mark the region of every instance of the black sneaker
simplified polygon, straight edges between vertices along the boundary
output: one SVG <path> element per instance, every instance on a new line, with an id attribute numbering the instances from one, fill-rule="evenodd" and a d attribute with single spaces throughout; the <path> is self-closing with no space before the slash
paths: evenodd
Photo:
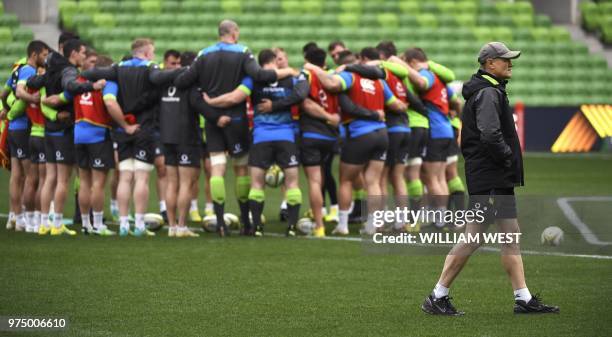
<path id="1" fill-rule="evenodd" d="M 451 297 L 447 296 L 437 299 L 432 296 L 434 295 L 429 295 L 422 304 L 421 309 L 425 312 L 429 314 L 435 315 L 458 316 L 464 315 L 464 312 L 460 311 L 457 311 L 450 301 Z"/>
<path id="2" fill-rule="evenodd" d="M 243 236 L 254 236 L 255 234 L 254 228 L 251 226 L 244 226 L 241 228 L 240 235 Z"/>
<path id="3" fill-rule="evenodd" d="M 163 211 L 159 213 L 161 214 L 159 215 L 161 215 L 164 222 L 166 225 L 168 222 L 168 220 L 167 211 Z"/>
<path id="4" fill-rule="evenodd" d="M 257 226 L 256 230 L 255 228 L 254 236 L 257 237 L 262 237 L 264 234 L 264 229 L 263 225 L 259 225 L 261 226 Z"/>
<path id="5" fill-rule="evenodd" d="M 279 220 L 282 222 L 286 222 L 288 218 L 288 209 L 286 208 L 281 208 L 279 214 Z"/>
<path id="6" fill-rule="evenodd" d="M 534 295 L 529 302 L 527 302 L 520 300 L 515 300 L 514 313 L 517 314 L 530 314 L 553 313 L 559 313 L 560 311 L 558 306 L 552 306 L 541 303 L 541 299 L 538 295 Z"/>
<path id="7" fill-rule="evenodd" d="M 296 230 L 295 225 L 292 225 L 288 227 L 286 231 L 286 236 L 289 237 L 295 237 L 296 235 Z"/>
<path id="8" fill-rule="evenodd" d="M 217 228 L 217 232 L 220 237 L 223 237 L 230 236 L 230 231 L 227 225 L 226 225 L 224 221 L 223 223 L 219 225 L 218 223 Z"/>

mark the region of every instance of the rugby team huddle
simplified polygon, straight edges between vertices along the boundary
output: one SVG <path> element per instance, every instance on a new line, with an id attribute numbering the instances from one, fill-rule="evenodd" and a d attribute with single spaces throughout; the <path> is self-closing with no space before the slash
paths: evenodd
<path id="1" fill-rule="evenodd" d="M 226 19 L 219 24 L 219 42 L 197 53 L 167 50 L 161 67 L 154 63 L 154 41 L 145 38 L 133 40 L 131 55 L 118 62 L 97 54 L 75 35 L 63 32 L 56 52 L 40 40 L 29 42 L 26 58 L 16 62 L 1 95 L 3 107 L 0 117 L 8 120 L 8 146 L 10 153 L 10 211 L 7 228 L 47 235 L 76 235 L 64 223 L 64 207 L 73 167 L 78 167 L 77 213 L 84 232 L 105 236 L 118 234 L 105 226 L 104 207 L 108 174 L 112 169 L 110 210 L 119 222 L 119 236 L 154 236 L 144 223 L 149 201 L 149 175 L 156 168 L 160 207 L 172 237 L 195 237 L 200 235 L 187 228 L 188 220 L 201 221 L 198 209 L 200 167 L 205 167 L 207 214 L 216 218 L 216 229 L 222 237 L 230 233 L 225 221 L 226 169 L 230 157 L 233 165 L 235 193 L 240 210 L 241 234 L 259 236 L 264 234 L 262 219 L 265 197 L 265 174 L 272 165 L 278 165 L 284 172 L 284 198 L 281 214 L 287 223 L 286 236 L 295 236 L 303 196 L 299 183 L 299 166 L 306 173 L 314 237 L 325 237 L 325 220 L 337 223 L 331 234 L 349 235 L 349 222 L 362 223 L 364 233 L 373 234 L 376 230 L 367 214 L 385 207 L 388 184 L 392 186 L 396 206 L 416 208 L 423 207 L 444 211 L 448 207 L 463 208 L 464 186 L 457 173 L 459 116 L 462 102 L 448 84 L 454 80 L 453 71 L 428 59 L 422 48 L 409 48 L 399 56 L 392 41 L 384 41 L 355 53 L 347 49 L 341 41 L 331 42 L 327 50 L 338 68 L 326 69 L 327 52 L 311 41 L 303 47 L 305 65 L 299 71 L 289 67 L 286 53 L 280 48 L 264 49 L 255 57 L 238 42 L 239 28 L 235 22 Z M 338 189 L 331 169 L 334 156 L 340 154 Z M 418 224 L 396 223 L 394 230 L 419 231 Z M 330 213 L 325 215 L 325 191 L 330 195 Z M 135 217 L 129 215 L 132 200 Z M 433 224 L 442 230 L 444 222 Z"/>

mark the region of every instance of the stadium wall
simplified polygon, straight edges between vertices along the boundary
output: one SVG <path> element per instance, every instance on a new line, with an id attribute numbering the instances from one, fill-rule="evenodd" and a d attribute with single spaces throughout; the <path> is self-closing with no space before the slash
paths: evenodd
<path id="1" fill-rule="evenodd" d="M 526 151 L 551 151 L 552 146 L 566 126 L 570 120 L 580 109 L 579 107 L 532 107 L 526 106 L 524 115 L 525 121 L 524 126 L 525 142 L 524 146 Z"/>

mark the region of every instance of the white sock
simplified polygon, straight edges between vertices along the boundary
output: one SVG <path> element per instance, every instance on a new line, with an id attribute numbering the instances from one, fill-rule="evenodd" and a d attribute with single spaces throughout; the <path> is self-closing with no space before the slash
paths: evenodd
<path id="1" fill-rule="evenodd" d="M 34 224 L 34 212 L 27 212 L 25 213 L 26 227 L 30 228 L 33 228 Z"/>
<path id="2" fill-rule="evenodd" d="M 435 219 L 437 220 L 434 223 L 434 224 L 437 228 L 441 228 L 445 226 L 444 219 L 445 214 L 446 210 L 446 207 L 438 207 L 433 209 L 436 211 Z M 440 214 L 440 215 L 438 218 L 438 214 Z"/>
<path id="3" fill-rule="evenodd" d="M 523 288 L 515 290 L 514 289 L 514 294 L 515 300 L 521 300 L 527 303 L 531 300 L 532 296 L 529 291 L 528 288 Z"/>
<path id="4" fill-rule="evenodd" d="M 39 211 L 35 211 L 33 217 L 33 229 L 37 232 L 40 224 L 41 218 L 41 214 Z"/>
<path id="5" fill-rule="evenodd" d="M 63 218 L 63 214 L 61 213 L 54 213 L 54 215 L 53 224 L 55 228 L 60 228 L 62 225 Z"/>
<path id="6" fill-rule="evenodd" d="M 214 209 L 213 204 L 214 203 L 206 203 L 205 210 L 208 211 L 212 211 Z"/>
<path id="7" fill-rule="evenodd" d="M 39 226 L 49 227 L 49 218 L 48 214 L 42 213 L 41 212 L 40 218 L 40 222 Z"/>
<path id="8" fill-rule="evenodd" d="M 281 209 L 287 209 L 287 201 L 285 200 L 283 200 L 280 206 Z"/>
<path id="9" fill-rule="evenodd" d="M 165 200 L 162 200 L 159 202 L 159 206 L 160 212 L 165 212 L 167 210 L 166 205 L 166 204 Z"/>
<path id="10" fill-rule="evenodd" d="M 327 209 L 324 207 L 323 206 L 321 210 L 322 216 L 326 216 L 327 214 Z"/>
<path id="11" fill-rule="evenodd" d="M 24 213 L 20 213 L 16 215 L 16 225 L 19 227 L 25 228 L 26 224 L 26 219 Z"/>
<path id="12" fill-rule="evenodd" d="M 127 216 L 120 216 L 120 228 L 123 229 L 128 230 L 129 232 L 130 226 L 129 221 L 129 217 Z"/>
<path id="13" fill-rule="evenodd" d="M 136 213 L 135 216 L 135 228 L 139 230 L 143 230 L 145 229 L 144 214 L 140 213 Z"/>
<path id="14" fill-rule="evenodd" d="M 84 228 L 88 230 L 91 230 L 92 228 L 89 213 L 85 213 L 87 214 L 81 214 L 82 226 Z"/>
<path id="15" fill-rule="evenodd" d="M 338 228 L 348 229 L 348 219 L 350 212 L 348 211 L 340 210 L 339 213 L 339 217 Z"/>
<path id="16" fill-rule="evenodd" d="M 53 214 L 55 213 L 54 206 L 54 201 L 51 201 L 49 210 L 49 214 Z"/>
<path id="17" fill-rule="evenodd" d="M 439 283 L 437 283 L 433 290 L 433 294 L 434 298 L 438 299 L 448 295 L 449 293 L 449 288 L 448 288 L 444 286 Z"/>
<path id="18" fill-rule="evenodd" d="M 104 227 L 103 218 L 103 212 L 93 212 L 93 218 L 94 222 L 93 225 L 95 229 L 99 229 Z"/>
<path id="19" fill-rule="evenodd" d="M 10 221 L 14 221 L 16 217 L 15 218 L 15 213 L 13 212 L 9 212 L 9 215 L 8 220 Z"/>
<path id="20" fill-rule="evenodd" d="M 118 211 L 118 203 L 116 199 L 111 199 L 110 202 L 110 208 L 111 212 L 114 211 Z"/>
<path id="21" fill-rule="evenodd" d="M 190 212 L 193 211 L 198 211 L 198 200 L 196 199 L 192 199 L 190 203 Z"/>
<path id="22" fill-rule="evenodd" d="M 337 212 L 338 212 L 339 208 L 339 207 L 336 203 L 335 205 L 331 205 L 330 208 L 330 213 Z"/>

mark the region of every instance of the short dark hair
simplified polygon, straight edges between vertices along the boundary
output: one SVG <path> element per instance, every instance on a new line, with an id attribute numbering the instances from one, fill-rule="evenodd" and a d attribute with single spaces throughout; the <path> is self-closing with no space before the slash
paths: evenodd
<path id="1" fill-rule="evenodd" d="M 410 62 L 412 60 L 416 60 L 420 62 L 426 62 L 428 59 L 423 49 L 416 47 L 415 47 L 407 49 L 404 53 L 404 57 L 406 61 L 406 62 Z"/>
<path id="2" fill-rule="evenodd" d="M 338 46 L 341 46 L 346 48 L 344 43 L 343 42 L 339 40 L 335 40 L 335 41 L 330 42 L 328 46 L 328 52 L 330 52 Z"/>
<path id="3" fill-rule="evenodd" d="M 175 58 L 179 58 L 181 57 L 181 53 L 178 51 L 174 49 L 168 49 L 170 50 L 166 50 L 164 54 L 164 60 L 166 60 L 171 56 Z"/>
<path id="4" fill-rule="evenodd" d="M 112 65 L 113 64 L 113 60 L 108 56 L 104 55 L 98 55 L 95 66 L 98 67 L 107 67 Z"/>
<path id="5" fill-rule="evenodd" d="M 81 47 L 84 47 L 85 45 L 83 41 L 77 39 L 73 39 L 65 42 L 63 46 L 63 53 L 64 57 L 69 58 L 71 53 L 74 51 L 80 51 Z"/>
<path id="6" fill-rule="evenodd" d="M 360 55 L 362 58 L 366 58 L 369 60 L 379 60 L 380 58 L 378 50 L 372 47 L 366 47 L 361 50 Z"/>
<path id="7" fill-rule="evenodd" d="M 88 58 L 92 56 L 98 56 L 97 52 L 92 48 L 91 47 L 87 47 L 86 52 L 86 57 L 88 57 Z"/>
<path id="8" fill-rule="evenodd" d="M 27 55 L 28 57 L 32 56 L 33 53 L 39 54 L 43 52 L 43 50 L 48 50 L 50 49 L 48 45 L 42 41 L 38 40 L 33 40 L 28 44 L 27 49 Z"/>
<path id="9" fill-rule="evenodd" d="M 258 61 L 261 67 L 262 65 L 268 64 L 275 61 L 276 57 L 276 54 L 270 49 L 262 49 L 258 55 Z"/>
<path id="10" fill-rule="evenodd" d="M 320 67 L 325 67 L 326 53 L 323 49 L 317 47 L 307 50 L 304 56 L 307 62 L 316 65 Z"/>
<path id="11" fill-rule="evenodd" d="M 313 41 L 309 41 L 303 46 L 302 50 L 304 55 L 306 55 L 308 51 L 313 49 L 318 48 L 318 47 L 317 43 Z"/>
<path id="12" fill-rule="evenodd" d="M 345 64 L 349 64 L 354 62 L 356 60 L 356 56 L 349 50 L 344 50 L 338 54 L 338 59 L 337 63 L 341 65 Z"/>
<path id="13" fill-rule="evenodd" d="M 79 39 L 81 38 L 77 35 L 73 33 L 69 32 L 62 32 L 59 37 L 58 41 L 58 45 L 61 44 L 65 44 L 67 41 L 75 39 Z"/>
<path id="14" fill-rule="evenodd" d="M 397 55 L 397 49 L 395 45 L 392 41 L 381 41 L 376 47 L 379 53 L 383 54 L 385 59 L 386 58 L 390 58 L 389 57 Z"/>
<path id="15" fill-rule="evenodd" d="M 181 66 L 184 67 L 191 65 L 197 56 L 197 55 L 195 52 L 191 51 L 184 51 L 181 55 Z"/>

